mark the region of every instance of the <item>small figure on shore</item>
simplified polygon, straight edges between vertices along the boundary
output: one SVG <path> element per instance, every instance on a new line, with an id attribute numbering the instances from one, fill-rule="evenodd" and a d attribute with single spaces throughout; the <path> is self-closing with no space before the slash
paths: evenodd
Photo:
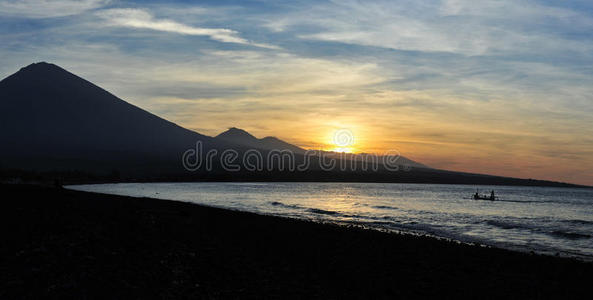
<path id="1" fill-rule="evenodd" d="M 493 190 L 491 191 L 490 200 L 494 201 L 495 199 L 495 194 Z"/>

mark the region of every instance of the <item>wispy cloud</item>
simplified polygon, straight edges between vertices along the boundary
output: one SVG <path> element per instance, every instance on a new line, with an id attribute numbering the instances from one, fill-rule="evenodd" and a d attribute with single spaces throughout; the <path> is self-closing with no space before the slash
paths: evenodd
<path id="1" fill-rule="evenodd" d="M 437 1 L 348 1 L 334 1 L 301 11 L 296 10 L 283 16 L 271 17 L 265 25 L 274 32 L 305 26 L 314 27 L 307 32 L 299 34 L 300 38 L 403 50 L 427 52 L 446 52 L 467 55 L 481 55 L 517 53 L 550 52 L 566 51 L 584 53 L 592 51 L 591 43 L 585 42 L 578 38 L 570 38 L 561 32 L 587 28 L 593 29 L 593 18 L 574 10 L 552 7 L 531 1 L 497 0 L 473 1 L 459 0 Z"/>
<path id="2" fill-rule="evenodd" d="M 97 15 L 105 19 L 110 25 L 117 26 L 141 29 L 146 29 L 158 31 L 175 33 L 185 35 L 206 36 L 214 40 L 226 43 L 232 43 L 249 45 L 263 48 L 276 49 L 280 49 L 277 46 L 250 41 L 239 36 L 238 32 L 230 29 L 220 28 L 205 28 L 186 25 L 169 19 L 157 19 L 147 11 L 140 9 L 125 8 L 123 9 L 108 9 L 97 12 Z"/>
<path id="3" fill-rule="evenodd" d="M 15 0 L 0 0 L 0 15 L 4 15 L 31 18 L 43 18 L 60 17 L 78 14 L 89 10 L 98 8 L 107 5 L 112 0 Z"/>

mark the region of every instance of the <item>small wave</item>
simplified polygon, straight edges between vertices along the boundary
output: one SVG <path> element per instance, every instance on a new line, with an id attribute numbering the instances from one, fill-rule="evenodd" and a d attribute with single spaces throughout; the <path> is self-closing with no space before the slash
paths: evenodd
<path id="1" fill-rule="evenodd" d="M 275 201 L 271 201 L 273 202 L 269 202 L 270 204 L 274 206 L 278 206 L 288 208 L 296 209 L 300 209 L 303 208 L 297 205 L 293 205 L 285 204 L 281 202 Z"/>
<path id="2" fill-rule="evenodd" d="M 571 224 L 588 225 L 593 225 L 593 221 L 589 221 L 583 220 L 576 219 L 572 220 L 563 220 L 562 222 L 570 223 Z"/>
<path id="3" fill-rule="evenodd" d="M 318 214 L 331 215 L 335 215 L 339 214 L 338 212 L 325 210 L 321 209 L 312 208 L 308 208 L 307 211 Z"/>
<path id="4" fill-rule="evenodd" d="M 494 201 L 503 202 L 521 203 L 542 203 L 545 201 L 536 201 L 524 200 L 520 200 L 502 199 L 498 199 Z"/>
<path id="5" fill-rule="evenodd" d="M 588 239 L 593 237 L 592 235 L 574 232 L 566 231 L 559 230 L 549 231 L 550 229 L 539 227 L 534 227 L 517 223 L 507 222 L 493 220 L 489 220 L 485 222 L 492 226 L 498 227 L 504 229 L 525 229 L 529 230 L 533 232 L 542 233 L 550 236 L 567 239 L 574 240 Z"/>
<path id="6" fill-rule="evenodd" d="M 591 235 L 578 233 L 572 232 L 556 231 L 554 231 L 550 233 L 550 235 L 563 238 L 569 239 L 571 240 L 588 239 L 592 237 Z"/>
<path id="7" fill-rule="evenodd" d="M 372 208 L 378 209 L 382 209 L 395 210 L 399 209 L 399 208 L 391 206 L 385 206 L 382 205 L 378 206 L 372 206 Z"/>
<path id="8" fill-rule="evenodd" d="M 541 203 L 554 202 L 552 201 L 548 201 L 536 200 L 538 201 L 530 200 L 522 200 L 504 199 L 496 198 L 495 202 L 502 202 L 521 203 Z M 471 200 L 475 200 L 473 197 L 462 197 L 462 199 Z M 476 200 L 478 201 L 491 201 L 489 200 Z"/>
<path id="9" fill-rule="evenodd" d="M 529 229 L 525 227 L 518 224 L 507 222 L 493 220 L 490 220 L 486 221 L 486 224 L 504 229 Z"/>
<path id="10" fill-rule="evenodd" d="M 296 209 L 306 209 L 307 212 L 316 213 L 314 214 L 333 215 L 339 215 L 341 214 L 335 211 L 327 210 L 326 210 L 315 208 L 308 208 L 297 205 L 285 204 L 281 202 L 275 201 L 269 202 L 272 206 L 276 206 L 285 208 Z M 351 217 L 360 217 L 356 215 L 352 215 L 354 216 L 348 216 Z"/>
<path id="11" fill-rule="evenodd" d="M 389 225 L 393 224 L 392 222 L 384 221 L 370 221 L 372 222 L 368 222 L 368 224 L 375 225 Z"/>

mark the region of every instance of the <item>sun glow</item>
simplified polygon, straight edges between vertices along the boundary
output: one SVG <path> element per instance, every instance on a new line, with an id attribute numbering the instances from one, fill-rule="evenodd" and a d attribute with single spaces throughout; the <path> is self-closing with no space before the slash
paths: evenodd
<path id="1" fill-rule="evenodd" d="M 331 140 L 331 143 L 334 147 L 328 150 L 333 152 L 348 153 L 354 153 L 354 136 L 351 130 L 345 129 L 338 129 L 333 132 Z"/>

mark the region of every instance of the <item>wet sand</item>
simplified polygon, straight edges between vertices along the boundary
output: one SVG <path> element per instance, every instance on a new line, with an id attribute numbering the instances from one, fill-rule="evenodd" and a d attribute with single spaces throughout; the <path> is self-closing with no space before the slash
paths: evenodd
<path id="1" fill-rule="evenodd" d="M 154 298 L 342 298 L 346 297 L 369 298 L 479 297 L 484 298 L 590 298 L 593 264 L 563 258 L 526 254 L 499 249 L 459 244 L 431 238 L 389 233 L 238 212 L 164 200 L 105 195 L 26 185 L 1 185 L 0 224 L 2 240 L 0 247 L 0 298 Z"/>

